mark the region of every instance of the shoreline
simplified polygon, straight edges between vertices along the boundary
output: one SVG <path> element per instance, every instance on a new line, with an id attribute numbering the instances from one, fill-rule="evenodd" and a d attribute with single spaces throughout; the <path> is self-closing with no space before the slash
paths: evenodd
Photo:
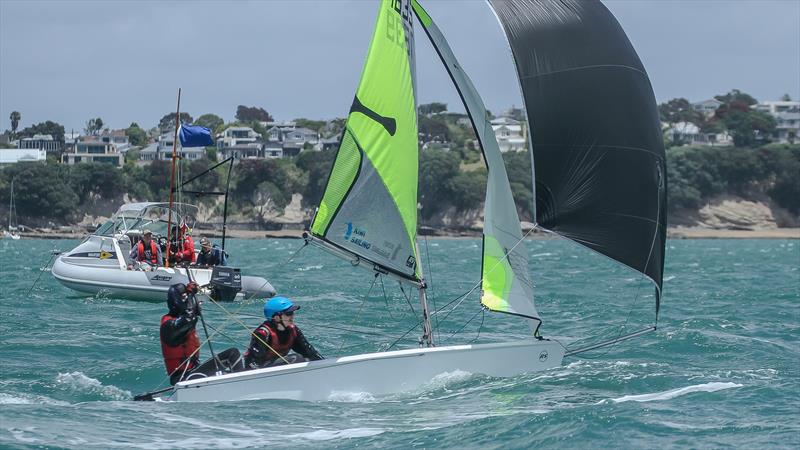
<path id="1" fill-rule="evenodd" d="M 752 230 L 718 229 L 712 229 L 693 227 L 668 227 L 667 237 L 671 239 L 800 239 L 800 228 L 783 228 Z M 238 239 L 254 239 L 277 238 L 301 239 L 303 230 L 276 230 L 272 231 L 260 230 L 228 230 L 227 237 Z M 71 232 L 63 231 L 41 232 L 20 232 L 21 237 L 29 239 L 81 239 L 86 236 L 87 232 Z M 427 236 L 434 238 L 455 239 L 480 237 L 480 233 L 470 232 L 445 231 L 440 234 L 419 234 L 419 236 Z M 203 237 L 218 239 L 222 236 L 221 232 L 214 230 L 195 230 L 192 235 L 196 239 Z M 532 233 L 527 239 L 552 239 L 555 237 L 548 233 Z"/>

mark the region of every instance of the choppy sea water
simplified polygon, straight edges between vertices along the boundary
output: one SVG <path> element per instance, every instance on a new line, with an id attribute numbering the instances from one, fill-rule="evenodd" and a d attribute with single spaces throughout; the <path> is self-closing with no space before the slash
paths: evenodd
<path id="1" fill-rule="evenodd" d="M 132 395 L 164 385 L 165 377 L 158 339 L 158 324 L 165 305 L 78 294 L 61 286 L 43 268 L 53 249 L 70 250 L 77 241 L 1 240 L 0 249 L 0 447 L 137 448 L 298 448 L 380 447 L 385 448 L 799 448 L 800 439 L 800 243 L 796 240 L 672 240 L 668 242 L 664 294 L 658 332 L 565 360 L 562 368 L 504 379 L 453 371 L 441 375 L 417 391 L 379 397 L 367 392 L 343 392 L 323 402 L 261 401 L 182 404 L 131 401 Z M 266 276 L 283 293 L 303 305 L 296 321 L 324 356 L 333 356 L 382 350 L 415 324 L 416 297 L 407 289 L 414 312 L 395 282 L 374 283 L 370 274 L 311 247 L 287 260 L 303 245 L 299 240 L 230 240 L 231 263 L 250 273 Z M 571 348 L 649 325 L 654 314 L 652 288 L 634 273 L 562 240 L 527 240 L 538 310 L 545 320 L 543 334 Z M 480 241 L 465 239 L 431 239 L 420 243 L 436 309 L 473 287 L 479 274 Z M 497 342 L 525 335 L 526 325 L 501 315 L 480 312 L 475 292 L 443 320 L 453 303 L 438 314 L 437 340 L 442 343 Z M 248 331 L 212 305 L 205 305 L 206 321 L 226 335 L 214 340 L 215 348 L 246 345 Z M 228 306 L 250 327 L 258 324 L 262 301 L 255 299 Z M 401 348 L 416 346 L 416 330 L 398 343 Z"/>

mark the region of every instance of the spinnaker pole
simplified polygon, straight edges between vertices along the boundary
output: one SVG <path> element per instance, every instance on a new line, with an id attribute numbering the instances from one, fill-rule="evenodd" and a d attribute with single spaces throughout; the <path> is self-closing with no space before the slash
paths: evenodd
<path id="1" fill-rule="evenodd" d="M 165 267 L 169 267 L 170 247 L 172 236 L 171 238 L 172 221 L 174 194 L 174 187 L 175 171 L 177 156 L 177 150 L 178 130 L 180 123 L 180 106 L 181 88 L 179 88 L 178 93 L 174 136 L 173 145 L 171 175 L 169 187 L 170 191 L 169 198 L 168 225 L 167 232 L 167 245 L 165 261 Z"/>

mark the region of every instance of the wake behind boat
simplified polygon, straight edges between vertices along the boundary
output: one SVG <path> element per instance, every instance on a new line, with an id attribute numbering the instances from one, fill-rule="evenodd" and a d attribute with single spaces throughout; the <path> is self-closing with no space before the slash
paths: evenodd
<path id="1" fill-rule="evenodd" d="M 155 240 L 165 244 L 170 216 L 173 223 L 187 222 L 197 214 L 197 206 L 185 204 L 175 204 L 171 210 L 168 203 L 146 202 L 125 204 L 106 222 L 74 249 L 58 256 L 50 272 L 61 284 L 76 291 L 139 300 L 164 301 L 169 286 L 178 283 L 188 284 L 193 279 L 199 286 L 209 285 L 209 291 L 214 290 L 218 299 L 231 300 L 235 297 L 270 297 L 275 295 L 275 289 L 265 278 L 252 276 L 241 276 L 239 268 L 186 266 L 182 267 L 155 267 L 146 263 L 131 260 L 130 251 L 145 229 L 151 230 Z"/>

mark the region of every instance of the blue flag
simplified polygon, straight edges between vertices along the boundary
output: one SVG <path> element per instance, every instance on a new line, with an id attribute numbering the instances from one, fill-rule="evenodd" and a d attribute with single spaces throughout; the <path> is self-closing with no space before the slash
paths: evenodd
<path id="1" fill-rule="evenodd" d="M 201 147 L 210 146 L 214 144 L 211 134 L 209 129 L 201 126 L 197 126 L 182 124 L 180 128 L 180 142 L 182 147 Z"/>

